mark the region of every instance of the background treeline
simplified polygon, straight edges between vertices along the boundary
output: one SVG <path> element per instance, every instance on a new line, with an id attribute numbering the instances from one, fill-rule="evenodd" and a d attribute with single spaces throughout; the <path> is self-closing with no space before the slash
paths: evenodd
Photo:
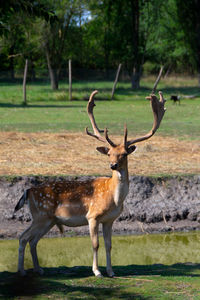
<path id="1" fill-rule="evenodd" d="M 15 79 L 24 69 L 25 59 L 29 59 L 29 77 L 33 80 L 43 75 L 48 71 L 52 88 L 57 90 L 59 80 L 67 73 L 68 60 L 72 58 L 73 66 L 77 71 L 77 76 L 81 74 L 82 79 L 86 79 L 89 70 L 103 71 L 105 78 L 109 79 L 111 70 L 116 70 L 119 64 L 122 63 L 123 69 L 133 88 L 138 88 L 142 74 L 158 73 L 160 67 L 164 65 L 164 75 L 166 76 L 170 73 L 193 74 L 200 74 L 200 0 L 167 0 L 163 1 L 157 0 L 93 0 L 89 1 L 79 0 L 40 0 L 36 1 L 28 0 L 7 0 L 1 2 L 0 13 L 0 61 L 1 77 L 5 75 L 11 79 Z"/>

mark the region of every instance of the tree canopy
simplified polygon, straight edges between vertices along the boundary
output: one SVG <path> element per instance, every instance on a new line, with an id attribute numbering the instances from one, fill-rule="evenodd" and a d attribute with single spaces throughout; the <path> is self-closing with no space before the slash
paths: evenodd
<path id="1" fill-rule="evenodd" d="M 48 69 L 53 89 L 58 89 L 58 79 L 62 74 L 62 68 L 66 68 L 68 59 L 72 59 L 74 65 L 79 68 L 104 70 L 108 76 L 110 69 L 115 69 L 121 62 L 129 77 L 133 88 L 138 88 L 142 73 L 157 73 L 163 64 L 165 72 L 200 73 L 200 23 L 199 19 L 200 7 L 200 0 L 183 1 L 179 0 L 168 0 L 164 1 L 154 0 L 93 0 L 89 1 L 79 0 L 41 0 L 35 1 L 31 0 L 23 1 L 6 0 L 1 3 L 0 12 L 0 62 L 1 70 L 9 71 L 12 79 L 15 75 L 15 70 L 23 68 L 24 59 L 28 58 L 31 63 L 32 73 L 34 78 L 34 69 Z"/>

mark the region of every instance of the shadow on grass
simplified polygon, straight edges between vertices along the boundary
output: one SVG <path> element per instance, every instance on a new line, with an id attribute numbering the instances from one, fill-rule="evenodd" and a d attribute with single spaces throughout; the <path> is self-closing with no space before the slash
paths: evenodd
<path id="1" fill-rule="evenodd" d="M 20 299 L 27 299 L 27 297 L 42 296 L 43 299 L 47 297 L 48 298 L 52 296 L 61 299 L 67 298 L 74 299 L 84 298 L 89 299 L 127 299 L 150 300 L 153 298 L 149 297 L 144 297 L 137 293 L 130 292 L 126 290 L 125 291 L 123 286 L 116 285 L 114 279 L 89 278 L 93 275 L 90 267 L 78 267 L 72 268 L 61 267 L 57 268 L 53 268 L 45 269 L 45 276 L 40 276 L 28 271 L 27 276 L 23 277 L 15 273 L 5 272 L 0 273 L 0 296 L 4 299 L 14 299 L 20 297 Z"/>
<path id="2" fill-rule="evenodd" d="M 67 104 L 60 105 L 54 104 L 56 105 L 52 104 L 29 104 L 25 105 L 21 103 L 22 104 L 6 103 L 0 103 L 0 107 L 7 108 L 28 108 L 26 109 L 31 108 L 82 108 L 85 106 L 83 105 L 72 105 L 67 103 Z"/>
<path id="3" fill-rule="evenodd" d="M 119 285 L 117 281 L 126 277 L 151 276 L 179 276 L 200 277 L 200 273 L 194 274 L 192 273 L 200 270 L 200 264 L 183 263 L 185 264 L 177 264 L 166 266 L 167 265 L 157 264 L 144 266 L 144 265 L 115 266 L 114 268 L 117 278 L 112 279 L 104 278 L 95 278 L 92 273 L 91 267 L 75 267 L 69 268 L 65 267 L 51 268 L 44 268 L 45 276 L 40 276 L 35 274 L 29 269 L 27 276 L 23 277 L 19 276 L 17 273 L 5 272 L 0 272 L 0 297 L 5 297 L 2 299 L 7 299 L 12 297 L 24 297 L 41 295 L 44 297 L 50 295 L 64 297 L 62 296 L 83 297 L 89 299 L 108 299 L 112 298 L 129 299 L 153 299 L 150 297 L 145 297 L 135 293 L 125 290 L 123 284 Z M 105 268 L 101 268 L 103 275 L 105 275 Z M 133 281 L 131 285 L 133 287 Z"/>
<path id="4" fill-rule="evenodd" d="M 200 92 L 199 87 L 185 86 L 187 87 L 182 86 L 184 87 L 169 87 L 165 86 L 167 87 L 161 89 L 163 93 L 177 94 L 188 95 L 200 95 Z"/>
<path id="5" fill-rule="evenodd" d="M 180 95 L 178 94 L 185 95 L 196 95 L 200 96 L 200 91 L 198 87 L 189 86 L 187 87 L 171 87 L 166 86 L 165 88 L 159 88 L 158 86 L 156 93 L 160 90 L 164 93 L 171 94 Z M 131 88 L 125 88 L 121 87 L 117 89 L 116 90 L 116 94 L 125 96 L 132 95 L 134 96 L 135 93 L 142 96 L 145 94 L 150 94 L 152 90 L 151 88 L 144 86 L 134 90 Z"/>
<path id="6" fill-rule="evenodd" d="M 127 276 L 150 276 L 159 275 L 164 277 L 165 276 L 179 276 L 200 277 L 200 264 L 186 263 L 176 263 L 178 264 L 168 265 L 159 264 L 147 265 L 137 265 L 121 266 L 117 266 L 113 267 L 114 272 L 120 277 Z M 193 274 L 193 272 L 198 271 L 199 269 L 199 274 Z"/>

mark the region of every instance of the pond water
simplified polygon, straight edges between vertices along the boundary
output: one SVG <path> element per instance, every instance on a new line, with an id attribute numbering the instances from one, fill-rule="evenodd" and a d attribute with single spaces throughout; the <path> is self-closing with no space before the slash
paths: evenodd
<path id="1" fill-rule="evenodd" d="M 200 232 L 190 232 L 188 233 L 179 233 L 159 234 L 128 236 L 113 236 L 112 241 L 112 262 L 113 266 L 140 265 L 162 264 L 169 265 L 177 263 L 184 263 L 188 262 L 195 263 L 200 263 Z M 63 238 L 45 238 L 41 240 L 38 245 L 38 255 L 40 263 L 42 267 L 51 267 L 66 266 L 70 267 L 75 266 L 91 266 L 92 262 L 92 257 L 91 242 L 89 237 L 67 237 Z M 13 272 L 17 271 L 18 242 L 17 240 L 0 240 L 0 271 L 8 271 Z M 100 238 L 99 261 L 99 266 L 105 266 L 106 263 L 104 245 L 102 236 Z M 29 251 L 29 247 L 26 249 L 25 268 L 32 268 L 32 263 Z"/>

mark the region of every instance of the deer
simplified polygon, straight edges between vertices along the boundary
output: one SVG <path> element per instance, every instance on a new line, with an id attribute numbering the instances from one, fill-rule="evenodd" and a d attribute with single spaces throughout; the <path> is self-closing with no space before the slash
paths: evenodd
<path id="1" fill-rule="evenodd" d="M 171 95 L 170 100 L 172 100 L 175 105 L 177 101 L 178 102 L 180 106 L 180 102 L 181 98 L 179 95 Z"/>
<path id="2" fill-rule="evenodd" d="M 95 148 L 102 154 L 107 155 L 112 173 L 112 177 L 99 177 L 82 181 L 75 180 L 59 182 L 54 182 L 33 187 L 26 190 L 16 205 L 14 212 L 15 213 L 28 203 L 32 217 L 32 224 L 23 232 L 19 238 L 18 271 L 23 277 L 26 273 L 24 266 L 24 254 L 26 245 L 29 241 L 32 258 L 35 273 L 43 274 L 44 272 L 39 264 L 36 247 L 39 240 L 55 225 L 63 232 L 63 225 L 71 227 L 89 225 L 89 230 L 93 251 L 93 257 L 92 270 L 95 276 L 100 277 L 102 276 L 98 266 L 99 230 L 99 224 L 102 224 L 103 234 L 106 253 L 106 272 L 109 277 L 114 277 L 111 261 L 111 247 L 112 227 L 113 223 L 121 213 L 123 209 L 123 204 L 129 190 L 128 156 L 136 150 L 135 144 L 151 138 L 155 133 L 159 127 L 166 110 L 164 106 L 165 102 L 162 92 L 159 92 L 159 99 L 153 94 L 145 98 L 150 100 L 154 118 L 152 129 L 146 135 L 129 140 L 127 140 L 128 131 L 125 124 L 124 131 L 123 141 L 119 144 L 114 143 L 108 135 L 108 129 L 100 130 L 96 123 L 93 111 L 95 105 L 94 98 L 98 91 L 96 90 L 92 92 L 88 102 L 87 109 L 88 116 L 92 126 L 93 132 L 85 128 L 86 134 L 104 144 L 100 147 Z"/>

